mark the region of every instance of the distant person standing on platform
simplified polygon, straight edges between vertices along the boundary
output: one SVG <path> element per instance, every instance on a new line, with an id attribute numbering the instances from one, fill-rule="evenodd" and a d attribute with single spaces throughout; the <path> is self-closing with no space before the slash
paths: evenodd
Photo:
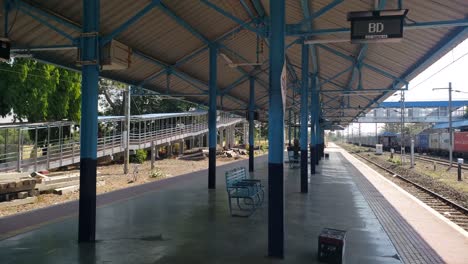
<path id="1" fill-rule="evenodd" d="M 300 150 L 299 141 L 298 139 L 294 139 L 294 143 L 293 141 L 294 144 L 292 148 L 292 149 L 294 153 L 294 158 L 297 159 L 299 158 L 299 152 Z"/>

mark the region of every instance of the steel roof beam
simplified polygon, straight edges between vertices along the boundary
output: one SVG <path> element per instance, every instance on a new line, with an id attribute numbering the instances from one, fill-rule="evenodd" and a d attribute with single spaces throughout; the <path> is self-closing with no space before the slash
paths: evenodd
<path id="1" fill-rule="evenodd" d="M 321 83 L 320 82 L 320 87 L 334 80 L 345 73 L 351 71 L 353 68 L 353 66 L 351 66 L 342 71 L 327 79 L 325 79 L 325 81 Z"/>
<path id="2" fill-rule="evenodd" d="M 362 110 L 362 108 L 356 107 L 341 107 L 339 108 L 327 107 L 322 108 L 325 110 L 350 110 L 355 111 L 353 110 L 360 111 Z M 367 108 L 371 110 L 374 109 L 378 109 L 378 107 L 370 107 L 372 108 Z"/>
<path id="3" fill-rule="evenodd" d="M 262 20 L 266 18 L 267 18 L 263 5 L 260 1 L 256 0 L 253 0 L 254 7 L 257 12 L 260 16 Z M 285 56 L 285 60 L 287 71 L 292 75 L 294 79 L 293 82 L 299 82 L 297 75 L 289 60 L 289 58 L 286 53 Z M 269 91 L 268 85 L 264 84 L 258 80 L 258 81 L 261 85 L 266 91 L 266 92 L 270 92 Z M 267 46 L 269 46 L 269 41 L 268 36 L 260 36 L 265 38 L 265 43 L 266 41 Z"/>
<path id="4" fill-rule="evenodd" d="M 41 46 L 21 47 L 12 47 L 10 51 L 13 52 L 23 52 L 42 51 L 49 51 L 68 50 L 76 50 L 77 48 L 77 46 L 72 44 L 67 44 L 65 45 L 59 45 Z"/>
<path id="5" fill-rule="evenodd" d="M 44 10 L 38 7 L 32 6 L 23 2 L 19 0 L 17 1 L 22 4 L 20 5 L 28 7 L 31 10 L 47 17 L 68 27 L 81 32 L 81 25 L 70 21 L 62 17 L 59 17 L 52 13 Z M 197 89 L 203 92 L 207 92 L 198 86 L 207 87 L 207 84 L 200 80 L 187 74 L 176 69 L 173 69 L 173 73 L 182 79 L 192 84 Z M 152 57 L 138 50 L 134 50 L 134 54 L 146 60 L 166 69 L 168 67 L 172 67 L 166 63 Z M 244 101 L 238 99 L 231 96 L 226 97 L 234 101 L 239 104 L 248 105 Z"/>
<path id="6" fill-rule="evenodd" d="M 81 25 L 69 21 L 61 17 L 57 17 L 57 16 L 49 12 L 42 10 L 41 8 L 24 4 L 29 8 L 35 12 L 37 12 L 55 21 L 68 26 L 70 28 L 72 24 L 75 30 L 81 32 Z M 175 69 L 173 69 L 173 73 L 182 79 L 192 84 L 197 89 L 203 92 L 207 92 L 198 86 L 207 87 L 207 84 L 200 80 L 185 73 Z M 137 50 L 133 50 L 134 54 L 152 63 L 165 68 L 170 67 L 170 65 L 166 63 L 152 57 L 142 52 Z M 245 106 L 248 104 L 238 99 L 231 96 L 225 96 L 239 105 Z M 17 1 L 19 2 L 24 3 L 23 1 Z M 125 83 L 129 82 L 123 81 Z M 116 80 L 115 78 L 112 79 Z"/>
<path id="7" fill-rule="evenodd" d="M 118 35 L 126 30 L 135 23 L 143 17 L 154 8 L 159 5 L 162 4 L 160 0 L 152 0 L 150 3 L 132 17 L 115 29 L 109 34 L 105 36 L 103 36 L 101 42 L 101 46 L 103 46 L 110 42 L 114 38 Z"/>
<path id="8" fill-rule="evenodd" d="M 347 91 L 339 90 L 322 90 L 319 92 L 324 93 L 332 93 L 351 94 L 364 94 L 367 92 L 373 92 L 371 93 L 380 92 L 387 92 L 391 91 L 395 92 L 396 91 L 395 89 L 381 88 L 375 88 L 373 89 L 354 90 L 345 90 Z M 408 89 L 398 89 L 398 91 L 405 91 Z"/>
<path id="9" fill-rule="evenodd" d="M 240 25 L 246 29 L 251 31 L 261 36 L 265 36 L 264 32 L 250 26 L 250 22 L 248 21 L 244 21 L 241 19 L 233 15 L 221 8 L 207 0 L 200 0 L 202 3 L 219 13 Z"/>
<path id="10" fill-rule="evenodd" d="M 347 86 L 346 86 L 348 90 L 354 88 L 352 87 L 353 85 L 355 80 L 356 72 L 358 71 L 360 72 L 361 71 L 362 63 L 364 59 L 368 49 L 368 44 L 366 43 L 367 44 L 362 44 L 359 51 L 356 59 L 352 66 L 352 72 L 347 83 Z M 359 85 L 359 86 L 363 87 L 360 85 Z"/>
<path id="11" fill-rule="evenodd" d="M 402 74 L 401 78 L 405 79 L 411 76 L 416 72 L 420 71 L 422 67 L 423 68 L 428 67 L 431 62 L 432 62 L 433 58 L 437 58 L 443 56 L 454 44 L 466 39 L 468 35 L 468 27 L 464 27 L 456 30 L 442 40 L 434 47 L 423 57 L 416 63 L 406 71 Z M 384 92 L 382 95 L 374 100 L 366 107 L 369 107 L 376 103 L 383 98 L 387 96 L 389 92 Z M 388 89 L 395 88 L 395 84 Z M 408 89 L 408 84 L 406 84 L 406 88 Z"/>
<path id="12" fill-rule="evenodd" d="M 76 43 L 76 38 L 62 30 L 48 22 L 48 21 L 33 13 L 36 13 L 37 8 L 25 4 L 21 1 L 18 2 L 22 4 L 20 4 L 16 6 L 18 10 L 31 17 L 52 30 L 56 32 L 60 35 L 66 38 L 72 42 L 72 43 Z M 49 14 L 45 12 L 37 12 L 41 15 L 46 16 L 47 18 L 51 18 Z M 43 15 L 46 14 L 48 15 Z"/>
<path id="13" fill-rule="evenodd" d="M 161 10 L 167 15 L 169 16 L 180 25 L 190 32 L 193 35 L 203 42 L 208 46 L 214 44 L 206 37 L 184 20 L 178 16 L 171 10 L 165 5 L 162 3 L 157 7 Z M 245 58 L 236 52 L 227 47 L 223 44 L 220 42 L 218 42 L 214 45 L 217 45 L 222 49 L 226 50 L 235 56 L 239 58 L 244 61 L 248 61 Z M 248 74 L 246 71 L 239 67 L 236 67 L 236 70 L 245 75 Z M 223 96 L 227 94 L 227 92 L 223 92 L 222 94 Z"/>
<path id="14" fill-rule="evenodd" d="M 4 0 L 3 7 L 4 25 L 4 32 L 3 37 L 8 38 L 9 24 L 9 13 L 11 9 L 11 4 L 9 0 Z"/>
<path id="15" fill-rule="evenodd" d="M 259 1 L 261 0 L 252 0 L 254 7 L 258 14 L 261 18 L 264 18 L 266 14 L 265 10 L 261 2 Z"/>
<path id="16" fill-rule="evenodd" d="M 122 80 L 118 78 L 106 76 L 107 75 L 102 75 L 101 71 L 100 76 L 100 77 L 105 79 L 117 81 L 126 85 L 133 86 L 137 86 L 141 89 L 147 90 L 153 92 L 157 92 L 151 89 L 142 87 L 136 83 L 125 80 Z M 75 72 L 79 72 L 82 70 L 77 67 L 69 67 L 56 64 L 39 58 L 35 58 L 35 60 L 36 60 L 43 63 L 49 64 L 66 69 Z M 184 100 L 180 99 L 177 100 L 179 100 L 188 102 L 205 106 L 205 104 L 197 100 L 191 101 Z"/>
<path id="17" fill-rule="evenodd" d="M 315 19 L 323 15 L 327 12 L 331 10 L 338 5 L 343 2 L 345 2 L 342 0 L 335 0 L 333 1 L 318 11 L 311 14 L 310 13 L 302 20 L 297 24 L 303 24 L 312 22 Z M 304 9 L 304 6 L 303 7 Z"/>
<path id="18" fill-rule="evenodd" d="M 331 80 L 330 80 L 327 82 L 338 88 L 342 89 L 342 91 L 345 91 L 346 89 L 346 87 L 341 85 L 342 84 L 339 84 Z M 320 77 L 318 77 L 320 81 L 320 79 L 324 79 L 324 78 L 319 76 Z"/>
<path id="19" fill-rule="evenodd" d="M 409 82 L 405 80 L 395 76 L 379 68 L 374 66 L 367 63 L 362 62 L 362 65 L 377 73 L 378 73 L 388 78 L 393 80 L 397 80 L 400 82 L 407 84 Z M 348 55 L 322 44 L 314 44 L 321 48 L 326 50 L 336 55 L 337 56 L 354 63 L 354 59 L 353 57 Z"/>
<path id="20" fill-rule="evenodd" d="M 255 73 L 253 73 L 257 70 L 255 69 L 250 72 L 245 74 L 223 89 L 220 93 L 221 95 L 225 95 L 226 94 L 232 90 L 237 87 L 241 84 L 248 80 L 249 78 L 258 76 L 260 74 L 265 72 L 268 68 L 267 68 Z M 260 80 L 257 80 L 255 77 L 256 81 L 260 84 Z"/>
<path id="21" fill-rule="evenodd" d="M 210 40 L 205 37 L 205 36 L 195 29 L 184 20 L 177 15 L 163 3 L 162 3 L 157 7 L 163 12 L 170 17 L 178 24 L 187 30 L 194 36 L 206 44 L 210 44 Z"/>
<path id="22" fill-rule="evenodd" d="M 152 80 L 157 78 L 163 74 L 169 69 L 172 69 L 177 67 L 196 57 L 208 49 L 208 44 L 184 56 L 180 59 L 178 60 L 172 65 L 150 75 L 146 78 L 140 83 L 140 86 Z M 224 40 L 229 37 L 233 34 L 237 33 L 243 29 L 241 26 L 238 26 L 224 34 L 211 43 L 216 44 Z"/>
<path id="23" fill-rule="evenodd" d="M 254 18 L 254 15 L 250 9 L 250 7 L 248 5 L 245 1 L 246 0 L 240 0 L 240 2 L 243 7 L 249 16 L 250 18 Z"/>
<path id="24" fill-rule="evenodd" d="M 55 21 L 56 22 L 70 29 L 79 32 L 83 31 L 82 30 L 82 26 L 77 23 L 73 21 L 64 18 L 50 10 L 34 6 L 29 3 L 22 0 L 12 0 L 12 1 L 17 8 L 19 6 L 27 10 L 32 11 L 40 15 Z"/>

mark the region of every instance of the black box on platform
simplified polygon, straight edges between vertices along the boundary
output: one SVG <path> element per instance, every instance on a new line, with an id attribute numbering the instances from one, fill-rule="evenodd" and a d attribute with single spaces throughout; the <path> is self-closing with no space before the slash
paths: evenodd
<path id="1" fill-rule="evenodd" d="M 345 243 L 346 231 L 328 228 L 324 228 L 319 236 L 318 243 L 318 260 L 327 263 L 342 263 L 343 258 L 345 250 Z"/>

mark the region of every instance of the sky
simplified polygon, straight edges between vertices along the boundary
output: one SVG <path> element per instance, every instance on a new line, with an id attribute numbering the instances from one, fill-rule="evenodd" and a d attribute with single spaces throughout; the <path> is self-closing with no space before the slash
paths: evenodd
<path id="1" fill-rule="evenodd" d="M 451 95 L 453 100 L 459 100 L 468 99 L 468 38 L 443 57 L 409 82 L 409 90 L 405 92 L 405 100 L 408 101 L 448 100 L 448 90 L 440 90 L 432 91 L 432 88 L 447 88 L 450 81 L 454 90 L 459 90 L 466 93 L 459 93 L 455 92 Z M 392 96 L 385 101 L 399 101 L 399 96 Z"/>
<path id="2" fill-rule="evenodd" d="M 448 101 L 448 90 L 431 90 L 434 88 L 447 88 L 451 81 L 454 92 L 452 93 L 452 100 L 468 100 L 468 39 L 465 40 L 413 79 L 409 83 L 409 89 L 405 93 L 405 101 Z M 361 124 L 361 134 L 375 134 L 375 124 Z M 400 101 L 400 92 L 398 92 L 384 101 Z M 353 124 L 354 131 L 358 132 L 358 124 Z M 378 124 L 379 130 L 384 124 Z M 455 92 L 456 90 L 461 92 Z"/>

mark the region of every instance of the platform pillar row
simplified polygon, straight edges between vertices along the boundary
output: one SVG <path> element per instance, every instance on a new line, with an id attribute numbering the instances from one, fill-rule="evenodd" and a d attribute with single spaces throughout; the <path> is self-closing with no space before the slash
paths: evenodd
<path id="1" fill-rule="evenodd" d="M 209 134 L 208 138 L 209 144 L 209 164 L 208 187 L 210 189 L 215 189 L 216 185 L 216 157 L 217 135 L 217 126 L 216 122 L 217 114 L 217 60 L 218 48 L 215 44 L 211 44 L 209 48 L 209 107 L 208 122 Z"/>
<path id="2" fill-rule="evenodd" d="M 269 79 L 269 121 L 268 138 L 269 142 L 268 165 L 268 240 L 268 256 L 278 258 L 284 258 L 284 179 L 283 175 L 284 141 L 284 118 L 282 94 L 281 80 L 281 76 L 285 60 L 285 49 L 284 45 L 285 29 L 285 0 L 270 1 L 270 45 L 269 56 L 270 60 Z"/>
<path id="3" fill-rule="evenodd" d="M 83 30 L 80 43 L 80 50 L 82 65 L 81 112 L 80 141 L 87 144 L 81 144 L 80 155 L 80 182 L 78 232 L 78 238 L 79 242 L 95 242 L 96 220 L 96 178 L 97 156 L 98 112 L 99 53 L 98 49 L 99 45 L 99 16 L 100 5 L 99 0 L 83 0 Z"/>
<path id="4" fill-rule="evenodd" d="M 320 157 L 320 141 L 321 136 L 320 117 L 320 113 L 319 90 L 319 82 L 317 74 L 315 74 L 314 77 L 314 83 L 315 87 L 314 92 L 314 112 L 315 120 L 314 118 L 315 124 L 315 132 L 316 130 L 315 137 L 315 148 L 316 154 L 315 159 L 316 165 L 319 165 Z"/>
<path id="5" fill-rule="evenodd" d="M 302 78 L 301 97 L 300 118 L 301 116 L 300 125 L 300 142 L 301 158 L 300 162 L 301 168 L 301 173 L 300 188 L 302 193 L 308 193 L 308 161 L 307 163 L 308 153 L 307 147 L 308 139 L 308 115 L 309 117 L 308 108 L 308 91 L 309 87 L 308 85 L 309 79 L 308 75 L 309 69 L 308 70 L 309 62 L 309 46 L 303 43 L 302 46 L 302 61 Z"/>
<path id="6" fill-rule="evenodd" d="M 297 115 L 294 111 L 293 116 L 293 139 L 292 137 L 293 141 L 295 139 L 297 139 L 298 135 L 296 123 L 297 123 Z"/>
<path id="7" fill-rule="evenodd" d="M 248 122 L 249 122 L 248 132 L 249 148 L 249 171 L 252 172 L 254 171 L 254 122 L 255 100 L 255 78 L 251 76 L 249 79 L 250 88 L 249 107 L 249 114 L 248 118 L 249 118 Z"/>
<path id="8" fill-rule="evenodd" d="M 317 137 L 316 132 L 317 134 L 316 119 L 316 108 L 315 97 L 317 96 L 316 89 L 317 91 L 315 74 L 313 74 L 311 80 L 311 96 L 310 115 L 311 119 L 310 121 L 311 125 L 310 144 L 310 173 L 315 175 L 316 171 L 316 167 L 315 169 L 316 164 L 317 154 L 316 146 L 317 142 Z"/>
<path id="9" fill-rule="evenodd" d="M 291 136 L 292 130 L 292 111 L 290 108 L 288 111 L 288 145 L 289 147 L 292 143 L 292 134 Z"/>

